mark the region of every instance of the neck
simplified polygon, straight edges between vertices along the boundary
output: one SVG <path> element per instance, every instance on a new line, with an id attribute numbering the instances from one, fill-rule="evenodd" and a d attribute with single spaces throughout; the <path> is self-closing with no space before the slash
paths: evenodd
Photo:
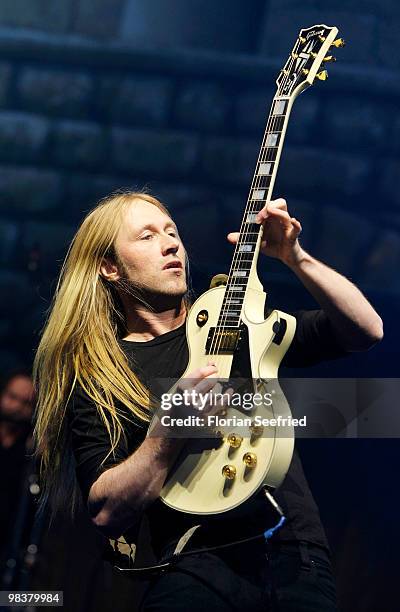
<path id="1" fill-rule="evenodd" d="M 182 299 L 177 306 L 158 311 L 151 311 L 147 309 L 142 305 L 133 304 L 128 307 L 125 305 L 127 333 L 123 339 L 132 341 L 145 342 L 179 327 L 184 323 L 186 316 L 186 308 Z"/>

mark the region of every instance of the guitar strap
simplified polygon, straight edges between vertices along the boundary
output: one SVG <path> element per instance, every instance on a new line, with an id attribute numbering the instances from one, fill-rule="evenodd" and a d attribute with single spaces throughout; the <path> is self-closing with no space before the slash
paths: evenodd
<path id="1" fill-rule="evenodd" d="M 135 543 L 129 544 L 122 535 L 119 539 L 109 539 L 110 546 L 104 554 L 103 558 L 111 563 L 117 569 L 133 578 L 147 578 L 156 576 L 165 571 L 169 568 L 183 556 L 194 554 L 214 551 L 245 543 L 262 539 L 267 540 L 271 538 L 277 530 L 281 528 L 286 520 L 282 510 L 267 487 L 263 487 L 263 491 L 267 500 L 270 502 L 280 518 L 276 525 L 269 529 L 257 535 L 227 543 L 205 548 L 201 548 L 188 551 L 184 550 L 190 540 L 201 525 L 202 524 L 195 525 L 185 531 L 177 543 L 173 552 L 156 564 L 140 567 L 134 567 L 137 547 Z"/>
<path id="2" fill-rule="evenodd" d="M 192 536 L 201 525 L 199 524 L 191 527 L 183 534 L 177 543 L 173 552 L 167 559 L 153 566 L 134 567 L 137 547 L 135 543 L 127 543 L 123 535 L 117 539 L 108 539 L 112 550 L 108 547 L 104 555 L 104 559 L 111 562 L 115 568 L 123 572 L 133 573 L 141 577 L 149 576 L 164 570 L 171 565 L 173 561 L 178 559 Z"/>

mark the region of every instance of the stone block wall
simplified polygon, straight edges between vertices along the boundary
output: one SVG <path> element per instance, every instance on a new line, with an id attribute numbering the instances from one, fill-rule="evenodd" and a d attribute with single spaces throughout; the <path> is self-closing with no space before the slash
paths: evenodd
<path id="1" fill-rule="evenodd" d="M 0 365 L 29 362 L 65 250 L 78 223 L 98 199 L 118 188 L 147 188 L 163 199 L 174 214 L 189 247 L 199 288 L 204 289 L 208 276 L 227 268 L 232 252 L 224 236 L 239 224 L 278 72 L 293 43 L 299 27 L 324 20 L 315 2 L 303 2 L 305 14 L 291 1 L 268 3 L 259 30 L 259 55 L 226 55 L 189 50 L 141 51 L 121 44 L 120 37 L 124 3 L 99 0 L 97 16 L 110 17 L 107 44 L 95 28 L 92 2 L 59 2 L 55 18 L 53 2 L 36 2 L 22 2 L 18 16 L 8 1 L 0 5 L 0 31 L 0 288 L 6 297 L 2 310 Z M 368 290 L 398 296 L 400 291 L 397 269 L 400 238 L 399 196 L 397 188 L 400 123 L 397 114 L 400 92 L 396 61 L 378 54 L 377 24 L 399 23 L 397 4 L 393 3 L 392 14 L 370 1 L 363 15 L 358 15 L 352 2 L 343 13 L 328 5 L 325 21 L 349 27 L 349 45 L 336 53 L 340 60 L 330 68 L 330 80 L 307 91 L 295 103 L 274 194 L 286 197 L 293 215 L 303 221 L 303 245 Z M 261 276 L 289 290 L 295 280 L 276 262 L 263 261 Z M 367 27 L 372 18 L 375 24 L 374 37 Z"/>

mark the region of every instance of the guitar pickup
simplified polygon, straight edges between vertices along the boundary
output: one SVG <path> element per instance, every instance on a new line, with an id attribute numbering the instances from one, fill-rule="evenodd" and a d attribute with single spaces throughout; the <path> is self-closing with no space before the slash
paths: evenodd
<path id="1" fill-rule="evenodd" d="M 241 329 L 225 327 L 221 329 L 216 327 L 210 327 L 205 349 L 206 354 L 233 354 L 237 348 L 241 338 Z"/>

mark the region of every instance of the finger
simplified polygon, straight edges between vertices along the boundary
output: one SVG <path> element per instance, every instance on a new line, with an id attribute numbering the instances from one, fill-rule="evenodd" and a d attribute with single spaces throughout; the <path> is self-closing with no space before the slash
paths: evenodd
<path id="1" fill-rule="evenodd" d="M 302 228 L 301 224 L 296 218 L 292 217 L 291 219 L 292 223 L 298 231 L 299 234 L 302 230 Z"/>
<path id="2" fill-rule="evenodd" d="M 211 408 L 207 408 L 207 414 L 213 415 L 222 413 L 230 406 L 231 398 L 234 392 L 233 388 L 232 387 L 225 389 L 222 393 L 222 387 L 218 397 L 213 397 L 216 392 L 214 389 L 210 393 L 212 400 L 210 407 Z"/>
<path id="3" fill-rule="evenodd" d="M 268 214 L 269 218 L 279 218 L 285 227 L 285 228 L 289 228 L 292 227 L 291 217 L 289 215 L 286 211 L 280 209 L 274 208 L 270 208 Z"/>
<path id="4" fill-rule="evenodd" d="M 210 376 L 205 378 L 194 386 L 194 390 L 198 393 L 204 395 L 208 394 L 210 391 L 219 385 L 220 387 L 218 379 L 214 376 Z"/>
<path id="5" fill-rule="evenodd" d="M 227 240 L 233 244 L 237 243 L 239 236 L 239 232 L 232 232 L 227 235 Z"/>
<path id="6" fill-rule="evenodd" d="M 195 370 L 188 375 L 181 379 L 178 384 L 178 388 L 184 390 L 193 388 L 196 384 L 202 380 L 207 377 L 214 377 L 218 371 L 216 365 L 209 362 L 210 363 L 206 366 L 201 367 Z"/>
<path id="7" fill-rule="evenodd" d="M 282 210 L 287 211 L 287 205 L 286 200 L 282 198 L 278 198 L 278 199 L 267 202 L 265 206 L 259 212 L 256 217 L 256 222 L 261 223 L 268 217 L 268 213 L 273 209 L 278 209 Z"/>

